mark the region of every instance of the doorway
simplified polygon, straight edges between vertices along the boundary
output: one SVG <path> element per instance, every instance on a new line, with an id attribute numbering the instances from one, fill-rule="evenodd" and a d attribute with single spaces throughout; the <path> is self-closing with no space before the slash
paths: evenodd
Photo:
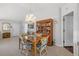
<path id="1" fill-rule="evenodd" d="M 68 14 L 63 17 L 63 44 L 64 48 L 65 48 L 72 53 L 73 53 L 73 12 L 72 12 Z"/>

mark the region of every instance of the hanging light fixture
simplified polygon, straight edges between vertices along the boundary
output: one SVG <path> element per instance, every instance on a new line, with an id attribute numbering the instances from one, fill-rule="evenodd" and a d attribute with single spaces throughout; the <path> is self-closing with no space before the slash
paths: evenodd
<path id="1" fill-rule="evenodd" d="M 27 22 L 31 22 L 35 21 L 36 17 L 35 18 L 34 14 L 30 14 L 26 15 L 26 17 L 25 21 Z"/>
<path id="2" fill-rule="evenodd" d="M 25 21 L 28 22 L 35 22 L 36 17 L 33 13 L 30 7 L 29 6 L 28 11 L 30 13 L 26 14 L 26 16 Z"/>

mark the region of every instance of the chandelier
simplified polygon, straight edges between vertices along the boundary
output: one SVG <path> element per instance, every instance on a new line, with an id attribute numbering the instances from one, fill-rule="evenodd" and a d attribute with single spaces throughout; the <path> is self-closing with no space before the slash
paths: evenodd
<path id="1" fill-rule="evenodd" d="M 35 14 L 27 14 L 25 20 L 27 22 L 35 22 L 36 16 L 33 15 Z"/>
<path id="2" fill-rule="evenodd" d="M 31 9 L 31 7 L 29 7 L 27 11 L 26 17 L 25 18 L 25 22 L 35 22 L 36 17 L 33 13 Z"/>

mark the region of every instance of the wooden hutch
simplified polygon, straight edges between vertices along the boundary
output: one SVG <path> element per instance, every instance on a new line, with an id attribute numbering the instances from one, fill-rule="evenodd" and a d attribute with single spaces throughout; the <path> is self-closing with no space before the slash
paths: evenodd
<path id="1" fill-rule="evenodd" d="M 38 31 L 36 32 L 42 33 L 44 35 L 49 35 L 48 42 L 48 44 L 46 45 L 51 46 L 53 45 L 53 20 L 54 19 L 50 18 L 48 19 L 41 20 L 36 22 L 37 26 L 36 30 Z"/>

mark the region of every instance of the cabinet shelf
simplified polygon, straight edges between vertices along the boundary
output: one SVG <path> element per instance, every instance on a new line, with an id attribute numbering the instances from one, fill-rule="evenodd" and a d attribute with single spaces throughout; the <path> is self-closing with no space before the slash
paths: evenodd
<path id="1" fill-rule="evenodd" d="M 49 35 L 50 34 L 48 41 L 48 44 L 49 46 L 52 45 L 53 39 L 53 19 L 49 18 L 51 19 L 48 19 L 37 21 L 36 25 L 37 23 L 37 32 L 42 33 L 46 35 Z M 45 34 L 45 33 L 46 33 L 47 34 Z"/>

